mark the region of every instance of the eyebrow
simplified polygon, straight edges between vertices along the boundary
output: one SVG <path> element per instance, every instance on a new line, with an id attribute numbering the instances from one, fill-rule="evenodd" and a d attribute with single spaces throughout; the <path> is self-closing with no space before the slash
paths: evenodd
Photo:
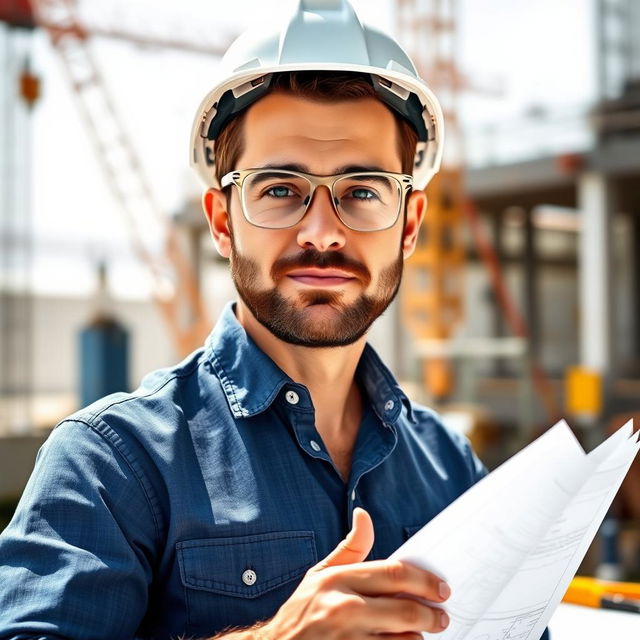
<path id="1" fill-rule="evenodd" d="M 333 174 L 326 174 L 329 175 L 336 175 L 345 173 L 376 172 L 383 172 L 388 171 L 381 167 L 376 165 L 345 165 L 336 168 Z M 274 163 L 269 163 L 259 168 L 264 169 L 275 169 L 293 171 L 304 173 L 312 174 L 307 165 L 296 163 L 286 163 L 282 164 Z"/>

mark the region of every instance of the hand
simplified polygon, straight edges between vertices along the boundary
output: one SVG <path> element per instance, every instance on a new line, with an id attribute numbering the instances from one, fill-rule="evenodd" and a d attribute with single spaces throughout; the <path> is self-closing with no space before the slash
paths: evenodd
<path id="1" fill-rule="evenodd" d="M 274 617 L 263 626 L 258 637 L 273 640 L 354 640 L 378 636 L 396 640 L 421 640 L 421 631 L 436 633 L 446 628 L 448 624 L 447 614 L 439 609 L 408 598 L 397 598 L 397 593 L 437 602 L 443 602 L 450 593 L 449 587 L 433 574 L 406 563 L 390 560 L 363 562 L 373 546 L 374 534 L 371 518 L 364 509 L 356 508 L 353 515 L 353 527 L 345 539 L 325 558 L 309 570 L 295 592 L 282 606 Z"/>

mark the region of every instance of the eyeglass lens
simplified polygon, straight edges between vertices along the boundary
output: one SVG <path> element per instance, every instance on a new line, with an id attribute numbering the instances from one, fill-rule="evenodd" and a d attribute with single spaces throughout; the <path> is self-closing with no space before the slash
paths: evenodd
<path id="1" fill-rule="evenodd" d="M 282 228 L 294 225 L 302 219 L 309 201 L 312 188 L 311 182 L 304 177 L 284 172 L 272 171 L 260 171 L 247 176 L 243 184 L 243 199 L 245 212 L 250 222 L 259 226 L 271 228 Z M 360 174 L 341 178 L 336 181 L 333 188 L 333 198 L 340 218 L 345 225 L 355 230 L 375 230 L 387 228 L 395 222 L 400 207 L 401 193 L 400 183 L 392 177 L 378 175 Z"/>

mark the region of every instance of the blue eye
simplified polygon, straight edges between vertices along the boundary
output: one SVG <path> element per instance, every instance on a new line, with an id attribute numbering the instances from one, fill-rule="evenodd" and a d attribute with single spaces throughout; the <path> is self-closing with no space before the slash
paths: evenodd
<path id="1" fill-rule="evenodd" d="M 265 193 L 270 196 L 276 198 L 280 198 L 289 197 L 294 194 L 290 189 L 284 186 L 276 186 L 269 188 Z"/>
<path id="2" fill-rule="evenodd" d="M 375 193 L 369 189 L 363 188 L 357 188 L 352 190 L 351 195 L 354 199 L 363 200 L 368 200 L 373 199 L 377 197 Z"/>

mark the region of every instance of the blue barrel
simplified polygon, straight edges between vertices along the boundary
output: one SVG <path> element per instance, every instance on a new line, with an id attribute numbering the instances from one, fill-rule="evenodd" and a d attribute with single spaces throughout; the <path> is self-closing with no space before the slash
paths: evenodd
<path id="1" fill-rule="evenodd" d="M 80 331 L 80 373 L 79 386 L 81 406 L 85 406 L 106 395 L 119 391 L 128 391 L 129 345 L 129 333 L 124 327 L 112 317 L 98 317 Z"/>

